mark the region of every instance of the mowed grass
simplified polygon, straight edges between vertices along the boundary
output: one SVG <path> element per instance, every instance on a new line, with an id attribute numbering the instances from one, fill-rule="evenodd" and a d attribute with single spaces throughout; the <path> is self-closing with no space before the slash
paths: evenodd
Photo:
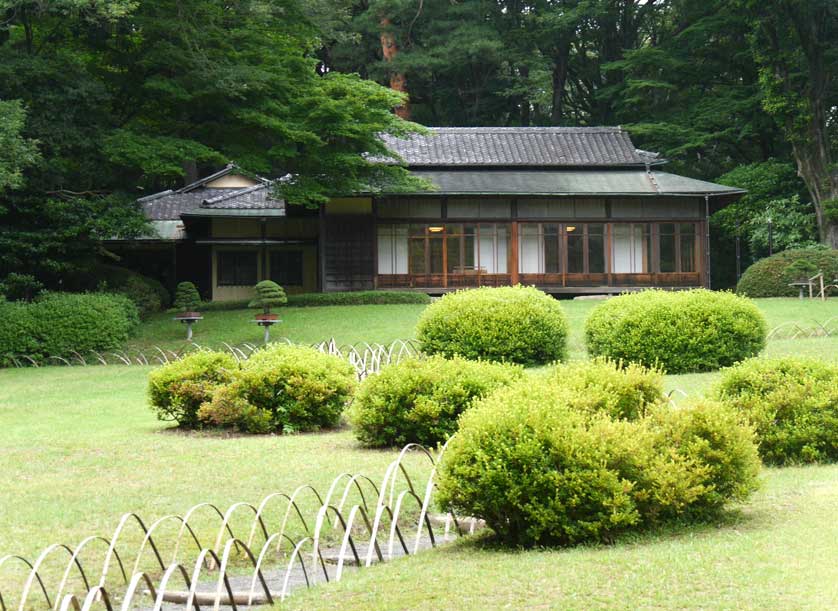
<path id="1" fill-rule="evenodd" d="M 338 344 L 353 344 L 359 342 L 388 344 L 397 339 L 415 338 L 417 320 L 425 305 L 364 305 L 363 306 L 291 307 L 277 309 L 282 321 L 271 329 L 272 339 L 287 338 L 297 343 L 310 344 L 334 338 Z M 194 342 L 201 346 L 213 348 L 223 348 L 225 342 L 232 345 L 246 343 L 259 344 L 262 340 L 262 329 L 252 322 L 256 311 L 246 310 L 212 311 L 204 313 L 204 319 L 194 324 Z M 763 299 L 755 300 L 765 315 L 770 329 L 790 321 L 796 322 L 808 329 L 838 316 L 838 297 L 824 302 L 792 299 Z M 184 325 L 172 320 L 172 313 L 159 313 L 154 315 L 140 327 L 126 347 L 129 351 L 142 350 L 151 354 L 156 346 L 178 351 L 186 346 Z M 571 358 L 584 358 L 584 323 L 589 313 L 601 300 L 561 300 L 569 325 L 569 354 Z"/>
<path id="2" fill-rule="evenodd" d="M 0 556 L 15 552 L 31 558 L 54 541 L 74 544 L 90 534 L 109 535 L 123 512 L 136 511 L 148 522 L 169 513 L 181 513 L 198 502 L 211 501 L 223 509 L 238 501 L 257 502 L 272 491 L 290 492 L 303 483 L 325 489 L 337 474 L 363 472 L 377 481 L 397 452 L 361 450 L 348 430 L 286 437 L 246 437 L 177 433 L 156 419 L 144 396 L 149 367 L 52 367 L 0 371 Z M 822 608 L 837 579 L 827 580 L 836 563 L 823 561 L 827 552 L 836 558 L 835 514 L 838 468 L 819 468 L 765 471 L 765 489 L 731 523 L 645 537 L 609 547 L 551 551 L 503 552 L 470 542 L 356 575 L 336 588 L 324 588 L 294 599 L 307 608 L 445 608 L 449 607 L 640 608 L 749 608 L 777 596 L 782 608 Z M 413 336 L 422 305 L 284 308 L 283 334 L 306 344 L 334 336 L 339 343 L 382 342 Z M 206 345 L 259 340 L 251 311 L 211 312 L 196 328 L 196 341 Z M 824 303 L 788 299 L 756 301 L 773 327 L 787 320 L 822 322 L 838 314 L 838 300 Z M 769 341 L 767 355 L 802 354 L 838 361 L 838 337 Z M 134 341 L 134 346 L 182 345 L 182 328 L 162 315 L 143 325 Z M 572 358 L 584 358 L 583 324 L 596 301 L 563 301 L 570 322 Z M 701 394 L 718 379 L 718 373 L 666 376 L 667 389 L 680 389 L 691 395 Z"/>
<path id="3" fill-rule="evenodd" d="M 675 528 L 622 539 L 614 545 L 521 551 L 495 549 L 486 539 L 464 540 L 417 556 L 368 569 L 338 584 L 329 584 L 293 596 L 281 609 L 340 609 L 344 611 L 375 609 L 456 609 L 460 611 L 506 609 L 555 609 L 584 611 L 598 609 L 737 609 L 825 610 L 838 608 L 838 519 L 838 465 L 764 470 L 762 489 L 748 504 L 729 513 L 721 523 L 679 529 Z"/>

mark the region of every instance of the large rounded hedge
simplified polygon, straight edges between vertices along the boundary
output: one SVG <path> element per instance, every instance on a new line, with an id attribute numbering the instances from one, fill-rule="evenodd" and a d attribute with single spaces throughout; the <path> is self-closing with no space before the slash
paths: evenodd
<path id="1" fill-rule="evenodd" d="M 380 374 L 367 377 L 361 385 L 350 411 L 350 420 L 356 436 L 363 445 L 370 447 L 403 446 L 410 442 L 430 446 L 446 441 L 456 430 L 458 417 L 476 399 L 484 396 L 501 386 L 509 384 L 523 375 L 523 370 L 516 365 L 474 361 L 456 357 L 450 360 L 440 356 L 434 356 L 426 359 L 407 359 L 383 369 Z"/>
<path id="2" fill-rule="evenodd" d="M 699 404 L 676 411 L 661 405 L 649 416 L 634 420 L 614 419 L 606 413 L 590 413 L 575 407 L 584 397 L 580 393 L 546 376 L 537 385 L 528 380 L 500 389 L 476 403 L 460 417 L 459 430 L 450 441 L 439 469 L 438 500 L 445 510 L 483 518 L 503 543 L 513 545 L 571 544 L 589 541 L 609 541 L 622 532 L 676 518 L 713 515 L 728 501 L 744 499 L 756 486 L 759 463 L 752 431 L 740 422 L 737 414 L 721 404 Z"/>
<path id="3" fill-rule="evenodd" d="M 255 353 L 244 363 L 230 384 L 214 393 L 212 398 L 201 406 L 197 417 L 205 424 L 232 428 L 255 433 L 277 432 L 290 433 L 316 430 L 337 426 L 342 413 L 354 394 L 357 384 L 355 369 L 346 361 L 336 356 L 322 353 L 310 347 L 274 344 Z"/>
<path id="4" fill-rule="evenodd" d="M 745 298 L 729 293 L 697 290 L 672 292 L 653 290 L 619 296 L 608 300 L 595 308 L 586 322 L 585 333 L 588 350 L 592 356 L 601 356 L 660 367 L 670 374 L 691 372 L 712 371 L 758 354 L 765 346 L 767 331 L 765 318 L 754 304 Z"/>
<path id="5" fill-rule="evenodd" d="M 823 272 L 827 285 L 838 277 L 838 250 L 821 247 L 790 249 L 760 260 L 756 262 L 745 270 L 737 285 L 736 293 L 754 298 L 763 297 L 772 297 L 795 296 L 799 295 L 799 288 L 788 285 L 800 279 L 802 269 L 810 268 L 812 272 L 804 275 L 811 277 L 819 271 Z"/>
<path id="6" fill-rule="evenodd" d="M 48 293 L 31 303 L 16 303 L 0 302 L 0 365 L 6 366 L 12 363 L 14 357 L 27 357 L 40 361 L 53 357 L 73 357 L 76 353 L 84 355 L 92 351 L 104 351 L 117 348 L 127 340 L 139 321 L 137 307 L 123 295 L 100 293 L 83 294 L 67 293 Z"/>
<path id="7" fill-rule="evenodd" d="M 784 357 L 773 359 L 750 359 L 724 371 L 720 382 L 714 390 L 716 398 L 741 411 L 754 426 L 758 436 L 760 454 L 765 462 L 778 465 L 838 461 L 838 366 L 807 358 Z"/>
<path id="8" fill-rule="evenodd" d="M 480 359 L 518 363 L 527 365 L 547 363 L 560 360 L 565 356 L 567 336 L 567 321 L 561 306 L 555 299 L 533 287 L 516 286 L 512 287 L 470 289 L 450 293 L 428 306 L 421 316 L 417 326 L 417 336 L 425 353 L 451 357 L 457 355 L 470 359 Z"/>

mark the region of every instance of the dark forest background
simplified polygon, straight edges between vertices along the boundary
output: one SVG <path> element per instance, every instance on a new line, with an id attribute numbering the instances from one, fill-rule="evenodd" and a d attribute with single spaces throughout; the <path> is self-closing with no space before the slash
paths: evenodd
<path id="1" fill-rule="evenodd" d="M 133 200 L 233 160 L 256 174 L 294 177 L 281 188 L 290 202 L 313 205 L 363 184 L 409 184 L 404 170 L 371 165 L 361 153 L 382 153 L 375 133 L 407 134 L 418 126 L 623 125 L 639 147 L 660 152 L 671 161 L 669 171 L 746 188 L 749 195 L 713 217 L 715 287 L 735 283 L 734 239 L 741 235 L 744 265 L 767 254 L 769 219 L 773 250 L 822 242 L 838 248 L 838 80 L 838 2 L 834 0 L 250 0 L 68 0 L 40 1 L 0 0 L 0 278 L 11 272 L 31 274 L 50 287 L 68 272 L 107 254 L 100 240 L 115 235 L 133 236 L 148 230 Z"/>

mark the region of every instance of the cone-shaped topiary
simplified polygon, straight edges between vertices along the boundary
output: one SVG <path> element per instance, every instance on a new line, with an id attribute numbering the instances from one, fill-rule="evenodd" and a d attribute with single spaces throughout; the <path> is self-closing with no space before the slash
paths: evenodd
<path id="1" fill-rule="evenodd" d="M 257 283 L 254 287 L 256 298 L 250 302 L 249 307 L 254 308 L 262 308 L 264 313 L 269 315 L 271 307 L 277 307 L 287 303 L 287 298 L 283 288 L 276 283 L 270 280 L 264 280 Z"/>
<path id="2" fill-rule="evenodd" d="M 177 285 L 174 303 L 173 304 L 176 310 L 182 313 L 198 311 L 201 303 L 200 295 L 195 285 L 191 282 L 182 282 Z"/>

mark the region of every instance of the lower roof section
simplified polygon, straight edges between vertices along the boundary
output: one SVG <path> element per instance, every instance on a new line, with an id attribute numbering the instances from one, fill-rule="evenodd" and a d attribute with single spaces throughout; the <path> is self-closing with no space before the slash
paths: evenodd
<path id="1" fill-rule="evenodd" d="M 607 196 L 736 196 L 746 193 L 740 189 L 654 170 L 598 171 L 480 169 L 476 170 L 412 170 L 412 175 L 427 180 L 437 189 L 426 194 L 457 195 Z"/>

